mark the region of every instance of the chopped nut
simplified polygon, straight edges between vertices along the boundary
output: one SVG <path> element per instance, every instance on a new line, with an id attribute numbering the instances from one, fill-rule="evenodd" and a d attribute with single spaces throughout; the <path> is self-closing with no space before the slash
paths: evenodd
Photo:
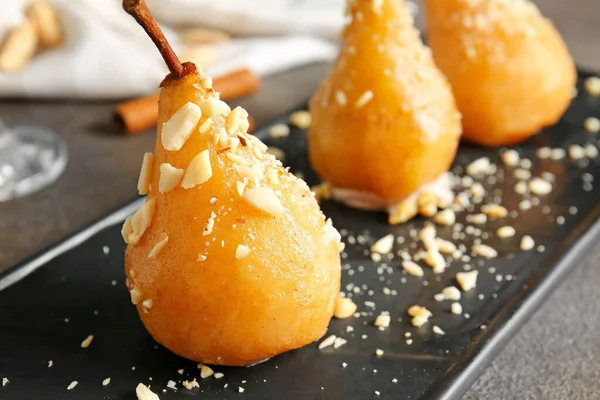
<path id="1" fill-rule="evenodd" d="M 515 166 L 519 164 L 520 158 L 519 153 L 515 150 L 510 149 L 503 152 L 501 156 L 502 160 L 506 166 Z"/>
<path id="2" fill-rule="evenodd" d="M 585 156 L 589 158 L 595 158 L 597 157 L 599 152 L 597 147 L 590 143 L 588 144 L 586 144 L 584 148 Z"/>
<path id="3" fill-rule="evenodd" d="M 140 195 L 144 195 L 148 193 L 149 189 L 149 185 L 152 177 L 152 173 L 153 161 L 154 157 L 152 153 L 144 153 L 144 155 L 140 172 L 137 185 L 138 192 Z"/>
<path id="4" fill-rule="evenodd" d="M 358 98 L 355 104 L 355 108 L 360 108 L 366 104 L 372 99 L 374 95 L 372 91 L 371 90 L 367 90 Z"/>
<path id="5" fill-rule="evenodd" d="M 106 385 L 110 384 L 111 378 L 109 377 L 107 378 L 106 378 L 102 381 L 102 385 L 104 386 L 108 386 Z"/>
<path id="6" fill-rule="evenodd" d="M 475 183 L 471 185 L 470 190 L 469 188 L 471 195 L 475 198 L 480 198 L 484 196 L 485 194 L 485 190 L 483 186 L 479 182 L 475 182 Z"/>
<path id="7" fill-rule="evenodd" d="M 71 390 L 75 388 L 77 386 L 78 382 L 79 381 L 73 381 L 67 386 L 67 390 Z"/>
<path id="8" fill-rule="evenodd" d="M 133 245 L 137 244 L 150 224 L 154 215 L 155 205 L 155 199 L 150 199 L 145 202 L 135 214 L 126 220 L 122 232 L 123 235 L 127 234 L 126 242 Z"/>
<path id="9" fill-rule="evenodd" d="M 274 217 L 276 217 L 283 213 L 284 209 L 280 201 L 271 188 L 265 187 L 256 187 L 244 191 L 243 197 L 250 205 L 256 209 L 264 212 Z"/>
<path id="10" fill-rule="evenodd" d="M 569 157 L 574 160 L 579 160 L 585 157 L 585 153 L 583 148 L 581 146 L 577 145 L 570 145 L 568 149 Z"/>
<path id="11" fill-rule="evenodd" d="M 200 377 L 203 379 L 207 378 L 213 375 L 214 373 L 214 371 L 209 366 L 202 364 L 200 367 Z"/>
<path id="12" fill-rule="evenodd" d="M 498 256 L 498 254 L 496 250 L 489 246 L 484 244 L 480 244 L 478 245 L 474 245 L 472 249 L 475 254 L 489 259 L 490 258 L 494 258 Z"/>
<path id="13" fill-rule="evenodd" d="M 446 262 L 443 256 L 437 250 L 433 249 L 429 249 L 426 257 L 424 260 L 427 265 L 433 268 L 433 272 L 437 274 L 444 272 L 446 266 Z"/>
<path id="14" fill-rule="evenodd" d="M 495 218 L 505 218 L 508 213 L 507 209 L 505 207 L 495 204 L 489 204 L 481 207 L 482 212 L 485 213 L 488 217 Z"/>
<path id="15" fill-rule="evenodd" d="M 141 300 L 143 296 L 143 294 L 141 290 L 136 286 L 134 286 L 130 291 L 130 293 L 132 304 L 137 305 Z"/>
<path id="16" fill-rule="evenodd" d="M 530 181 L 528 185 L 531 192 L 538 195 L 544 195 L 548 194 L 552 191 L 552 187 L 551 183 L 540 178 L 535 178 Z"/>
<path id="17" fill-rule="evenodd" d="M 402 265 L 403 269 L 406 270 L 408 274 L 414 276 L 418 277 L 422 277 L 424 273 L 422 268 L 417 264 L 412 261 L 408 260 L 403 260 Z"/>
<path id="18" fill-rule="evenodd" d="M 434 218 L 433 219 L 434 222 L 438 224 L 447 226 L 451 225 L 455 223 L 455 214 L 453 210 L 451 209 L 445 209 L 436 214 Z"/>
<path id="19" fill-rule="evenodd" d="M 338 319 L 345 319 L 353 316 L 357 309 L 357 305 L 350 298 L 344 297 L 338 297 L 336 301 L 334 313 L 334 317 Z"/>
<path id="20" fill-rule="evenodd" d="M 327 182 L 325 181 L 311 188 L 311 189 L 315 195 L 316 200 L 319 202 L 322 200 L 329 200 L 331 197 L 331 185 Z"/>
<path id="21" fill-rule="evenodd" d="M 524 251 L 527 251 L 533 249 L 535 245 L 535 243 L 532 237 L 527 235 L 526 235 L 522 237 L 520 244 L 520 249 Z"/>
<path id="22" fill-rule="evenodd" d="M 215 379 L 220 379 L 224 377 L 224 374 L 219 372 L 215 372 L 213 376 L 214 376 Z"/>
<path id="23" fill-rule="evenodd" d="M 584 86 L 589 95 L 594 96 L 600 96 L 600 77 L 594 76 L 590 76 L 592 77 L 587 78 L 584 83 Z"/>
<path id="24" fill-rule="evenodd" d="M 229 106 L 223 101 L 214 97 L 209 97 L 208 99 L 199 103 L 201 109 L 203 114 L 208 116 L 215 120 L 221 115 L 228 114 L 231 110 Z"/>
<path id="25" fill-rule="evenodd" d="M 416 201 L 409 199 L 404 200 L 394 207 L 389 211 L 389 216 L 388 220 L 389 224 L 394 225 L 406 222 L 417 215 L 418 210 Z"/>
<path id="26" fill-rule="evenodd" d="M 457 315 L 462 314 L 462 307 L 460 303 L 459 303 L 456 302 L 451 304 L 451 313 L 455 314 Z"/>
<path id="27" fill-rule="evenodd" d="M 133 233 L 133 230 L 131 222 L 131 216 L 130 216 L 125 219 L 125 220 L 121 230 L 121 234 L 126 244 L 127 242 L 128 244 L 130 234 Z"/>
<path id="28" fill-rule="evenodd" d="M 381 349 L 376 349 L 375 351 L 375 355 L 379 357 L 383 355 L 384 353 L 385 352 Z"/>
<path id="29" fill-rule="evenodd" d="M 209 131 L 212 127 L 214 123 L 214 120 L 210 117 L 209 117 L 200 125 L 199 129 L 199 133 L 202 134 L 203 134 Z"/>
<path id="30" fill-rule="evenodd" d="M 181 149 L 189 137 L 202 116 L 202 110 L 198 105 L 188 102 L 179 109 L 168 121 L 163 124 L 161 134 L 161 141 L 164 148 L 169 151 L 177 151 Z"/>
<path id="31" fill-rule="evenodd" d="M 160 172 L 159 185 L 159 192 L 162 193 L 168 192 L 179 185 L 181 181 L 184 174 L 184 170 L 173 167 L 170 163 L 162 163 L 159 168 Z"/>
<path id="32" fill-rule="evenodd" d="M 2 380 L 2 385 L 3 387 L 7 385 L 10 381 L 7 377 L 3 377 Z"/>
<path id="33" fill-rule="evenodd" d="M 446 254 L 453 254 L 457 249 L 456 245 L 453 243 L 449 241 L 440 238 L 436 238 L 435 241 L 438 247 L 440 252 Z"/>
<path id="34" fill-rule="evenodd" d="M 371 253 L 370 258 L 371 256 L 372 261 L 376 262 L 380 262 L 382 258 L 380 253 Z"/>
<path id="35" fill-rule="evenodd" d="M 442 292 L 446 299 L 456 301 L 460 300 L 461 296 L 461 294 L 459 290 L 454 286 L 450 286 L 443 289 Z"/>
<path id="36" fill-rule="evenodd" d="M 347 100 L 346 96 L 344 92 L 340 90 L 336 90 L 335 93 L 335 98 L 339 105 L 344 106 L 346 105 L 347 101 Z"/>
<path id="37" fill-rule="evenodd" d="M 200 387 L 200 386 L 196 380 L 197 379 L 193 379 L 195 380 L 189 381 L 186 380 L 182 382 L 182 384 L 186 389 L 191 390 L 191 389 Z"/>
<path id="38" fill-rule="evenodd" d="M 564 149 L 560 148 L 556 148 L 551 150 L 551 159 L 555 160 L 559 160 L 564 159 L 566 155 L 566 151 Z"/>
<path id="39" fill-rule="evenodd" d="M 211 216 L 210 216 L 204 229 L 203 230 L 203 236 L 206 236 L 212 233 L 214 226 L 216 215 L 212 210 L 211 212 Z"/>
<path id="40" fill-rule="evenodd" d="M 496 231 L 497 236 L 500 238 L 507 238 L 512 237 L 514 236 L 516 232 L 514 228 L 510 226 L 503 226 Z"/>
<path id="41" fill-rule="evenodd" d="M 429 318 L 433 315 L 428 309 L 422 306 L 416 305 L 412 305 L 414 306 L 409 307 L 407 311 L 408 314 L 413 317 L 417 317 L 417 316 Z"/>
<path id="42" fill-rule="evenodd" d="M 149 253 L 148 258 L 152 258 L 156 256 L 166 245 L 168 243 L 169 237 L 164 233 L 160 236 L 159 240 Z"/>
<path id="43" fill-rule="evenodd" d="M 426 225 L 425 227 L 421 229 L 418 235 L 419 239 L 427 246 L 427 244 L 435 242 L 436 232 L 436 228 L 432 225 Z"/>
<path id="44" fill-rule="evenodd" d="M 411 319 L 411 324 L 416 327 L 419 327 L 427 323 L 429 318 L 424 316 L 416 316 Z"/>
<path id="45" fill-rule="evenodd" d="M 293 125 L 301 129 L 308 129 L 311 124 L 311 114 L 307 111 L 296 111 L 291 114 L 288 122 Z"/>
<path id="46" fill-rule="evenodd" d="M 91 344 L 94 339 L 94 335 L 88 335 L 81 343 L 81 347 L 84 348 L 88 348 Z"/>
<path id="47" fill-rule="evenodd" d="M 531 173 L 529 170 L 520 168 L 515 170 L 514 169 L 513 175 L 516 179 L 521 180 L 527 180 L 531 178 Z"/>
<path id="48" fill-rule="evenodd" d="M 141 383 L 140 382 L 136 388 L 136 392 L 137 398 L 139 400 L 159 400 L 159 397 L 146 386 Z"/>
<path id="49" fill-rule="evenodd" d="M 346 344 L 347 342 L 347 340 L 340 337 L 336 337 L 336 338 L 333 344 L 333 348 L 336 349 Z"/>
<path id="50" fill-rule="evenodd" d="M 238 259 L 238 260 L 243 258 L 250 254 L 251 251 L 249 247 L 245 245 L 241 244 L 237 246 L 236 253 L 236 259 Z"/>
<path id="51" fill-rule="evenodd" d="M 385 314 L 382 314 L 378 315 L 374 323 L 375 326 L 378 327 L 385 328 L 389 327 L 390 321 L 391 323 L 391 319 L 390 315 Z"/>
<path id="52" fill-rule="evenodd" d="M 153 305 L 153 300 L 151 299 L 149 299 L 142 302 L 142 307 L 144 307 L 146 309 L 151 309 Z"/>
<path id="53" fill-rule="evenodd" d="M 380 239 L 371 246 L 370 250 L 373 252 L 381 254 L 385 254 L 389 253 L 392 249 L 394 241 L 394 237 L 392 234 L 388 234 Z"/>
<path id="54" fill-rule="evenodd" d="M 477 282 L 478 272 L 477 270 L 473 270 L 468 272 L 461 272 L 457 273 L 455 277 L 457 282 L 463 291 L 465 292 L 469 291 L 475 287 Z"/>
<path id="55" fill-rule="evenodd" d="M 284 124 L 276 124 L 269 128 L 269 135 L 270 137 L 275 139 L 279 138 L 283 138 L 289 136 L 290 132 L 289 126 Z"/>
<path id="56" fill-rule="evenodd" d="M 587 117 L 584 122 L 584 129 L 590 133 L 596 133 L 600 132 L 600 121 L 598 118 L 594 117 Z"/>
<path id="57" fill-rule="evenodd" d="M 432 328 L 432 331 L 437 334 L 439 335 L 443 335 L 446 333 L 443 330 L 436 325 L 435 324 Z"/>
<path id="58" fill-rule="evenodd" d="M 496 169 L 495 165 L 491 164 L 489 158 L 483 157 L 472 162 L 466 167 L 466 171 L 468 175 L 473 176 L 490 175 L 494 173 Z"/>
<path id="59" fill-rule="evenodd" d="M 438 208 L 436 204 L 433 204 L 429 203 L 431 204 L 426 204 L 419 206 L 419 214 L 420 214 L 425 217 L 430 217 L 434 216 L 437 212 Z"/>
<path id="60" fill-rule="evenodd" d="M 468 215 L 467 217 L 467 221 L 472 223 L 479 224 L 483 224 L 487 222 L 487 215 L 483 213 L 479 213 L 481 214 Z"/>
<path id="61" fill-rule="evenodd" d="M 335 341 L 336 337 L 335 335 L 331 335 L 325 339 L 318 345 L 318 349 L 321 350 L 327 347 L 329 347 L 333 345 Z"/>
<path id="62" fill-rule="evenodd" d="M 238 133 L 246 133 L 249 127 L 248 116 L 248 112 L 242 107 L 238 106 L 232 110 L 229 114 L 226 119 L 227 132 L 232 135 Z"/>
<path id="63" fill-rule="evenodd" d="M 180 185 L 186 189 L 193 188 L 194 186 L 202 184 L 208 181 L 212 176 L 212 168 L 210 162 L 210 158 L 208 150 L 204 150 L 196 155 L 191 161 L 186 170 Z"/>

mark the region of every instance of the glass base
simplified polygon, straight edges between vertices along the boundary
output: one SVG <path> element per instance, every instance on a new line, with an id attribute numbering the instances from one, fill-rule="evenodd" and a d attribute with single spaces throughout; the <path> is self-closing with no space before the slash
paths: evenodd
<path id="1" fill-rule="evenodd" d="M 8 128 L 0 122 L 0 202 L 28 195 L 47 186 L 56 180 L 64 170 L 67 163 L 67 150 L 65 142 L 55 133 L 47 129 L 36 126 L 17 126 Z"/>

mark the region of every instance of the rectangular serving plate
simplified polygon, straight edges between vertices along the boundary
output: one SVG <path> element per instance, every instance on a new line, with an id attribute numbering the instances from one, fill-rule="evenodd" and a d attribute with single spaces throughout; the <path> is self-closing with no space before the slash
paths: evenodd
<path id="1" fill-rule="evenodd" d="M 491 236 L 484 242 L 499 250 L 499 258 L 488 260 L 474 259 L 472 265 L 480 271 L 477 287 L 460 299 L 466 316 L 449 313 L 450 302 L 436 302 L 432 296 L 454 282 L 454 275 L 465 268 L 463 262 L 452 262 L 446 272 L 437 276 L 427 269 L 424 278 L 411 277 L 402 271 L 398 252 L 408 248 L 413 254 L 414 233 L 425 224 L 421 218 L 399 226 L 389 226 L 383 214 L 358 211 L 326 200 L 321 207 L 343 234 L 347 246 L 343 261 L 342 288 L 358 304 L 361 317 L 332 321 L 328 331 L 349 341 L 338 349 L 318 350 L 316 343 L 248 368 L 214 368 L 226 376 L 200 380 L 196 364 L 178 357 L 155 343 L 145 331 L 124 287 L 123 258 L 124 244 L 120 235 L 120 222 L 137 209 L 143 200 L 137 199 L 46 250 L 0 275 L 0 378 L 6 376 L 11 382 L 0 389 L 0 398 L 15 399 L 131 399 L 139 381 L 150 385 L 164 400 L 197 396 L 204 399 L 242 398 L 253 399 L 459 399 L 491 361 L 593 244 L 599 233 L 600 191 L 582 181 L 583 174 L 600 175 L 600 167 L 595 159 L 586 162 L 539 160 L 535 155 L 536 149 L 546 146 L 567 148 L 570 144 L 597 143 L 582 127 L 585 117 L 599 116 L 600 100 L 584 94 L 581 83 L 589 75 L 581 73 L 578 86 L 581 92 L 560 122 L 516 148 L 522 157 L 533 161 L 533 177 L 550 170 L 556 177 L 553 193 L 540 197 L 540 204 L 507 219 L 490 222 L 482 227 Z M 503 206 L 515 211 L 522 197 L 514 192 L 513 168 L 502 166 L 498 151 L 461 145 L 454 169 L 460 171 L 475 158 L 488 157 L 499 166 L 495 184 L 485 183 L 489 202 L 501 192 Z M 270 139 L 267 126 L 256 133 L 268 144 L 283 149 L 292 172 L 302 173 L 310 185 L 319 181 L 307 164 L 306 133 L 294 127 L 288 138 Z M 377 239 L 389 233 L 404 238 L 404 243 L 395 242 L 392 258 L 376 263 L 369 257 L 369 246 Z M 419 328 L 412 327 L 405 310 L 412 304 L 424 305 L 434 313 L 431 323 Z M 530 234 L 543 249 L 523 252 L 518 249 L 521 236 Z M 497 239 L 492 233 L 502 225 L 512 225 L 518 233 L 514 239 Z M 380 332 L 372 324 L 382 310 L 393 316 L 390 327 Z M 201 388 L 187 391 L 180 382 L 197 378 Z M 95 338 L 89 349 L 80 348 L 81 341 L 92 333 Z M 450 239 L 452 228 L 438 228 L 439 237 Z M 432 333 L 432 324 L 443 328 L 445 336 Z M 176 381 L 177 391 L 166 387 L 168 380 Z M 457 223 L 465 223 L 465 213 L 457 214 Z M 67 392 L 66 388 L 73 380 L 79 385 Z M 374 355 L 376 348 L 385 351 L 381 358 Z M 100 383 L 108 376 L 112 382 L 105 387 Z M 287 114 L 273 123 L 286 123 Z M 406 332 L 411 333 L 412 344 L 407 344 Z M 555 223 L 558 216 L 565 218 L 562 225 Z"/>

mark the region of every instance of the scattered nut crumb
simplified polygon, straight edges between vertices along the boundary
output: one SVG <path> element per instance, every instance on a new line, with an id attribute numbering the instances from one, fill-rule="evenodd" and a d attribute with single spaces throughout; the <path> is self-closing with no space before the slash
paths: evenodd
<path id="1" fill-rule="evenodd" d="M 522 237 L 520 244 L 520 249 L 524 251 L 527 251 L 533 249 L 535 245 L 535 243 L 532 237 L 527 235 L 526 235 Z"/>
<path id="2" fill-rule="evenodd" d="M 186 389 L 191 390 L 191 389 L 200 387 L 200 386 L 196 380 L 196 379 L 191 380 L 193 381 L 188 381 L 186 380 L 182 382 L 182 384 Z"/>
<path id="3" fill-rule="evenodd" d="M 207 378 L 213 375 L 214 373 L 214 371 L 209 366 L 202 364 L 199 365 L 200 369 L 200 377 L 203 379 Z"/>
<path id="4" fill-rule="evenodd" d="M 451 225 L 455 223 L 455 214 L 453 210 L 448 208 L 437 213 L 433 219 L 433 222 L 438 223 L 436 224 L 447 226 Z"/>
<path id="5" fill-rule="evenodd" d="M 388 234 L 380 239 L 372 245 L 370 249 L 371 251 L 372 252 L 381 254 L 385 254 L 389 253 L 392 249 L 394 241 L 394 237 L 392 234 Z"/>
<path id="6" fill-rule="evenodd" d="M 500 238 L 506 238 L 513 237 L 516 233 L 515 229 L 513 227 L 509 226 L 503 226 L 496 231 L 497 236 Z"/>
<path id="7" fill-rule="evenodd" d="M 334 313 L 334 316 L 339 319 L 344 319 L 353 316 L 357 309 L 357 305 L 350 298 L 344 297 L 337 297 Z"/>
<path id="8" fill-rule="evenodd" d="M 336 336 L 334 335 L 330 335 L 325 339 L 318 345 L 318 349 L 321 350 L 325 348 L 329 347 L 333 345 L 336 339 Z"/>
<path id="9" fill-rule="evenodd" d="M 496 204 L 488 204 L 481 207 L 482 212 L 486 214 L 488 217 L 493 218 L 505 218 L 508 213 L 507 209 L 504 207 L 500 205 Z"/>
<path id="10" fill-rule="evenodd" d="M 600 121 L 598 118 L 594 117 L 589 117 L 584 120 L 584 129 L 590 133 L 596 133 L 600 132 Z"/>
<path id="11" fill-rule="evenodd" d="M 347 342 L 347 340 L 343 338 L 339 337 L 336 337 L 333 344 L 333 348 L 336 349 L 346 344 Z"/>
<path id="12" fill-rule="evenodd" d="M 10 380 L 6 377 L 3 377 L 2 380 L 2 385 L 3 387 L 7 385 L 9 382 L 10 384 Z"/>
<path id="13" fill-rule="evenodd" d="M 494 258 L 498 256 L 498 252 L 493 248 L 487 245 L 483 244 L 478 244 L 480 245 L 474 245 L 473 248 L 473 252 L 478 255 L 489 259 L 490 258 Z"/>
<path id="14" fill-rule="evenodd" d="M 422 268 L 419 265 L 412 261 L 408 260 L 403 260 L 402 265 L 403 269 L 406 270 L 408 274 L 414 276 L 418 277 L 422 277 L 424 273 Z"/>
<path id="15" fill-rule="evenodd" d="M 540 178 L 533 178 L 529 183 L 529 188 L 532 193 L 539 195 L 544 195 L 549 194 L 552 190 L 552 184 L 547 181 Z"/>
<path id="16" fill-rule="evenodd" d="M 459 290 L 454 286 L 449 286 L 451 287 L 447 287 L 442 290 L 442 293 L 446 299 L 451 300 L 460 300 L 461 296 L 461 294 Z"/>
<path id="17" fill-rule="evenodd" d="M 469 291 L 475 287 L 477 282 L 478 272 L 477 270 L 473 270 L 468 272 L 460 272 L 456 274 L 455 278 L 461 289 L 465 292 Z"/>
<path id="18" fill-rule="evenodd" d="M 224 374 L 219 372 L 215 372 L 213 376 L 214 376 L 215 379 L 220 379 L 224 377 Z"/>
<path id="19" fill-rule="evenodd" d="M 241 244 L 237 246 L 236 251 L 235 257 L 239 260 L 244 258 L 250 254 L 251 250 L 248 246 Z"/>
<path id="20" fill-rule="evenodd" d="M 282 138 L 289 136 L 290 132 L 289 126 L 285 124 L 276 124 L 270 127 L 268 132 L 270 137 L 275 139 Z"/>
<path id="21" fill-rule="evenodd" d="M 110 385 L 111 379 L 109 376 L 108 378 L 106 378 L 102 381 L 102 385 L 105 386 L 107 386 L 109 383 Z"/>
<path id="22" fill-rule="evenodd" d="M 301 129 L 309 129 L 312 120 L 311 115 L 308 111 L 300 110 L 302 111 L 296 111 L 291 114 L 289 118 L 289 123 Z"/>
<path id="23" fill-rule="evenodd" d="M 462 307 L 460 303 L 456 302 L 451 304 L 451 311 L 453 314 L 460 315 L 462 312 Z"/>
<path id="24" fill-rule="evenodd" d="M 432 331 L 437 334 L 440 335 L 444 335 L 445 333 L 441 328 L 436 325 L 435 324 L 432 328 Z"/>
<path id="25" fill-rule="evenodd" d="M 587 78 L 584 83 L 584 86 L 588 94 L 592 96 L 600 96 L 600 77 L 594 76 L 590 76 L 592 77 Z"/>
<path id="26" fill-rule="evenodd" d="M 94 339 L 94 335 L 90 335 L 84 339 L 81 343 L 81 347 L 84 348 L 88 348 L 91 344 Z"/>
<path id="27" fill-rule="evenodd" d="M 390 315 L 386 314 L 381 314 L 379 315 L 378 315 L 374 323 L 375 327 L 385 328 L 389 327 L 390 321 L 391 323 L 391 319 Z"/>
<path id="28" fill-rule="evenodd" d="M 376 349 L 375 351 L 375 355 L 379 357 L 383 355 L 384 353 L 384 351 L 380 349 Z"/>
<path id="29" fill-rule="evenodd" d="M 502 160 L 506 166 L 514 166 L 518 165 L 520 158 L 519 153 L 515 150 L 511 149 L 503 152 L 501 156 Z"/>
<path id="30" fill-rule="evenodd" d="M 136 392 L 137 398 L 139 400 L 159 400 L 159 397 L 146 386 L 141 383 L 140 382 L 136 388 Z M 174 385 L 176 383 L 172 381 L 168 383 L 173 382 Z"/>
<path id="31" fill-rule="evenodd" d="M 79 381 L 73 381 L 67 386 L 67 390 L 71 390 L 75 388 L 77 386 L 78 382 Z"/>

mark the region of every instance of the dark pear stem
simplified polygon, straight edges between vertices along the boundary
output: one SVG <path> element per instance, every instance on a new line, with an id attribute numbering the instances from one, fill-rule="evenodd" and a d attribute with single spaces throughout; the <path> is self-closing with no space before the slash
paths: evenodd
<path id="1" fill-rule="evenodd" d="M 173 76 L 180 77 L 184 74 L 184 67 L 171 47 L 165 37 L 162 31 L 151 14 L 144 0 L 123 0 L 123 7 L 125 11 L 133 17 L 149 36 L 156 46 Z"/>

